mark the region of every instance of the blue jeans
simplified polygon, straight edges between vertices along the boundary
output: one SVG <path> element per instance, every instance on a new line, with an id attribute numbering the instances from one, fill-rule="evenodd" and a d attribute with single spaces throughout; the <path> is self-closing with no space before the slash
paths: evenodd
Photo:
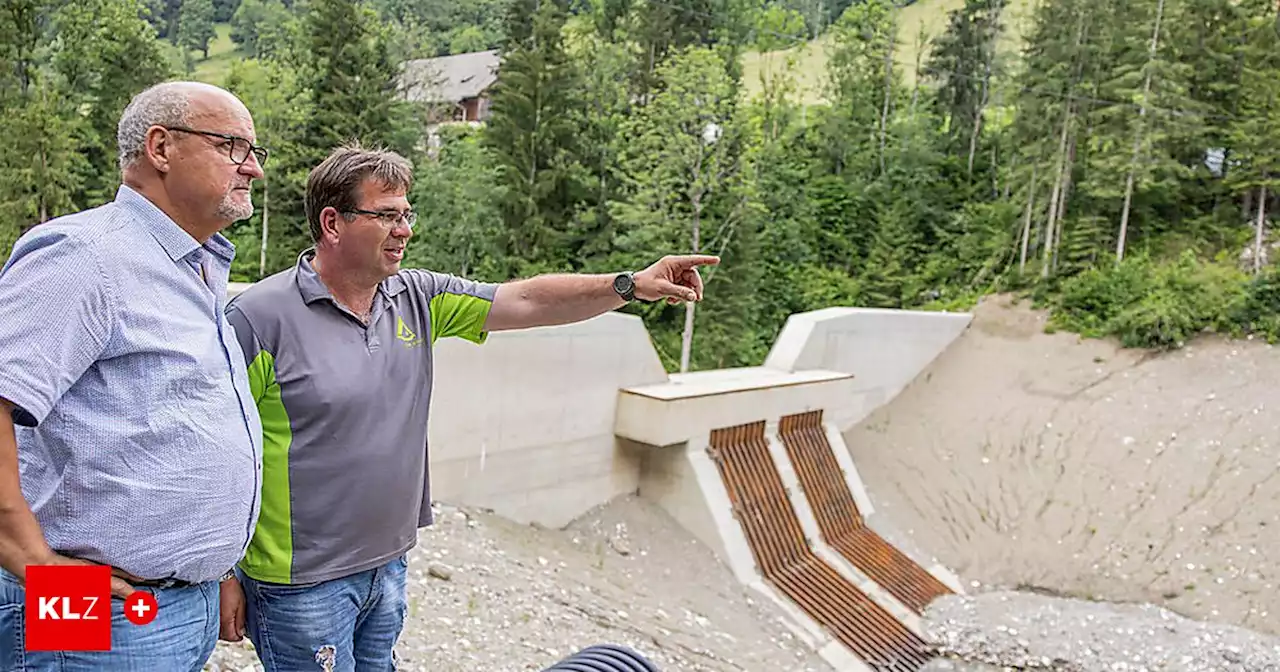
<path id="1" fill-rule="evenodd" d="M 163 588 L 139 588 L 153 593 L 158 605 L 155 620 L 144 626 L 136 626 L 126 619 L 123 611 L 124 601 L 116 596 L 111 599 L 112 650 L 100 652 L 86 651 L 25 651 L 24 589 L 10 573 L 0 569 L 0 670 L 19 672 L 146 672 L 158 670 L 181 672 L 200 672 L 215 647 L 219 629 L 219 587 L 216 581 L 185 587 Z"/>
<path id="2" fill-rule="evenodd" d="M 395 645 L 403 627 L 407 606 L 405 578 L 407 558 L 403 555 L 380 566 L 348 576 L 312 584 L 290 585 L 257 581 L 236 570 L 245 592 L 247 632 L 267 672 L 313 670 L 328 672 L 382 672 L 396 670 Z"/>

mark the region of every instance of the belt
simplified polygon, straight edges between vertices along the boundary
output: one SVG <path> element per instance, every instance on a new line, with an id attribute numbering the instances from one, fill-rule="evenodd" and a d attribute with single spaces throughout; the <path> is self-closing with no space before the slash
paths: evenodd
<path id="1" fill-rule="evenodd" d="M 163 589 L 177 587 L 188 587 L 197 585 L 189 581 L 173 578 L 166 579 L 125 580 L 136 587 L 151 587 Z"/>
<path id="2" fill-rule="evenodd" d="M 111 565 L 112 575 L 120 578 L 132 585 L 136 587 L 140 587 L 157 588 L 161 589 L 179 587 L 188 587 L 197 585 L 196 583 L 176 578 L 152 579 L 142 579 Z M 55 550 L 54 552 L 67 557 L 77 557 L 72 555 Z"/>

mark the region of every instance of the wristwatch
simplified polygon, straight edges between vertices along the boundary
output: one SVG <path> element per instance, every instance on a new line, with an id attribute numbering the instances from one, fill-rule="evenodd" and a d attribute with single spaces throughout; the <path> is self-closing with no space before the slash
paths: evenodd
<path id="1" fill-rule="evenodd" d="M 613 289 L 617 292 L 620 297 L 629 302 L 635 299 L 634 291 L 635 287 L 634 274 L 629 271 L 618 274 L 613 280 Z"/>
<path id="2" fill-rule="evenodd" d="M 219 582 L 224 582 L 231 578 L 234 578 L 236 575 L 234 569 L 230 569 L 220 577 Z"/>

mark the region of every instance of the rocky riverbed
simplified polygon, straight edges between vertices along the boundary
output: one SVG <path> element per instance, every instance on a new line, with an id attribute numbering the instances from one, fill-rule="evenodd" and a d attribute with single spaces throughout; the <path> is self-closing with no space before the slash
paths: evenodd
<path id="1" fill-rule="evenodd" d="M 1153 604 L 1112 604 L 1026 593 L 999 591 L 972 596 L 948 596 L 935 601 L 926 612 L 926 634 L 944 655 L 960 661 L 942 661 L 933 669 L 965 671 L 1009 669 L 1072 672 L 1280 672 L 1280 639 L 1234 626 L 1192 620 Z"/>

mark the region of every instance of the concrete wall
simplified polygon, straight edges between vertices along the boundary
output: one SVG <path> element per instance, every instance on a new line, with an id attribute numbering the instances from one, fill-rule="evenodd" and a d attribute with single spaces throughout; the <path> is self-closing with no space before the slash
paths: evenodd
<path id="1" fill-rule="evenodd" d="M 891 400 L 968 327 L 972 318 L 971 314 L 881 309 L 835 307 L 790 316 L 767 358 L 763 366 L 789 372 L 817 369 L 849 373 L 855 376 L 855 398 L 828 411 L 828 417 L 842 432 L 862 420 L 872 411 Z"/>
<path id="2" fill-rule="evenodd" d="M 518 521 L 560 527 L 591 508 L 638 488 L 643 452 L 628 446 L 614 436 L 616 402 L 620 388 L 666 381 L 666 374 L 639 317 L 613 312 L 579 324 L 492 334 L 482 347 L 456 338 L 436 343 L 436 372 L 429 431 L 434 499 L 482 507 Z"/>

